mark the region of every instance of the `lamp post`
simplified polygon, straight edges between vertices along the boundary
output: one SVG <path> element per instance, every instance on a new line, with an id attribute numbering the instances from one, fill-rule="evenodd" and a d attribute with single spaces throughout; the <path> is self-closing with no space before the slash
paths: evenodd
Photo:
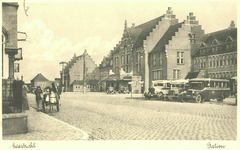
<path id="1" fill-rule="evenodd" d="M 62 67 L 62 78 L 61 87 L 61 91 L 64 92 L 63 87 L 64 89 L 65 84 L 64 86 L 64 68 L 67 63 L 68 62 L 61 62 L 59 63 Z"/>

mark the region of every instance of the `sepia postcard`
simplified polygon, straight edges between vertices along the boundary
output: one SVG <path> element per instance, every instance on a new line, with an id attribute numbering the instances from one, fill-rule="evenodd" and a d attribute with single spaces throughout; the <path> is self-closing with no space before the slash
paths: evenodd
<path id="1" fill-rule="evenodd" d="M 2 109 L 2 132 L 1 149 L 102 149 L 128 149 L 170 149 L 209 150 L 214 149 L 235 150 L 239 149 L 238 125 L 239 121 L 238 108 L 238 88 L 237 84 L 238 64 L 238 30 L 238 2 L 234 0 L 230 1 L 208 1 L 204 0 L 188 1 L 143 1 L 139 0 L 125 1 L 45 0 L 38 1 L 28 0 L 7 1 L 2 2 L 2 51 L 1 55 L 2 77 L 1 83 Z"/>

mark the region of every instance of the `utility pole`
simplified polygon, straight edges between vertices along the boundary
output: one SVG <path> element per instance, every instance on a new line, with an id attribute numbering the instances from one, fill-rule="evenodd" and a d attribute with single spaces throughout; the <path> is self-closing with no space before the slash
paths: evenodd
<path id="1" fill-rule="evenodd" d="M 61 85 L 61 91 L 64 92 L 63 87 L 64 89 L 65 84 L 64 83 L 64 68 L 66 63 L 67 65 L 67 62 L 61 62 L 58 64 L 62 65 L 62 72 L 61 76 L 62 74 L 61 80 L 62 78 Z"/>
<path id="2" fill-rule="evenodd" d="M 83 94 L 87 93 L 86 92 L 86 59 L 85 61 L 86 57 L 85 59 L 86 55 L 86 52 L 87 54 L 86 50 L 86 48 L 83 54 Z"/>

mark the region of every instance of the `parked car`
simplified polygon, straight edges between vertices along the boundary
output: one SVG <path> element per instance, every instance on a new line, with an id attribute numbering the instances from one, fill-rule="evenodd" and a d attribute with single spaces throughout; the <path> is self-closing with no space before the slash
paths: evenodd
<path id="1" fill-rule="evenodd" d="M 178 97 L 178 99 L 184 102 L 185 101 L 194 100 L 198 103 L 204 102 L 205 101 L 209 101 L 212 99 L 216 99 L 219 101 L 224 101 L 222 100 L 229 96 L 230 92 L 230 85 L 229 80 L 225 79 L 219 79 L 201 78 L 195 78 L 189 80 L 189 89 L 181 93 Z"/>
<path id="2" fill-rule="evenodd" d="M 146 92 L 144 94 L 145 99 L 157 98 L 158 99 L 165 99 L 165 97 L 168 93 L 171 87 L 171 83 L 170 85 L 171 82 L 168 80 L 154 80 L 156 81 L 152 81 L 152 87 Z"/>
<path id="3" fill-rule="evenodd" d="M 130 92 L 128 88 L 129 87 L 125 87 L 123 86 L 119 89 L 119 93 L 122 93 L 127 94 L 125 93 L 129 94 Z"/>
<path id="4" fill-rule="evenodd" d="M 107 94 L 116 94 L 116 92 L 113 87 L 108 87 L 107 92 Z"/>
<path id="5" fill-rule="evenodd" d="M 189 80 L 181 79 L 177 80 L 175 80 L 171 81 L 171 88 L 167 94 L 166 94 L 165 98 L 168 100 L 170 100 L 177 99 L 180 93 L 188 89 L 188 86 Z"/>

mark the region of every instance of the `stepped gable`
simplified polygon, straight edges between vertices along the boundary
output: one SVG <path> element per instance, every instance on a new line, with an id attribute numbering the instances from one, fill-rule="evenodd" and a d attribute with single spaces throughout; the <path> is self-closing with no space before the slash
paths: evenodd
<path id="1" fill-rule="evenodd" d="M 41 81 L 50 81 L 44 77 L 41 73 L 38 74 L 30 81 L 34 80 Z"/>
<path id="2" fill-rule="evenodd" d="M 169 40 L 171 40 L 174 35 L 175 37 L 175 33 L 179 31 L 177 30 L 182 26 L 183 22 L 176 24 L 169 27 L 169 28 L 165 33 L 162 38 L 161 38 L 153 49 L 150 53 L 159 52 L 165 50 L 165 44 L 168 44 Z"/>
<path id="3" fill-rule="evenodd" d="M 77 59 L 81 57 L 82 55 L 77 57 L 73 57 L 72 59 L 64 69 L 65 74 L 67 72 L 69 72 L 69 68 L 71 68 L 74 64 L 75 62 L 76 64 Z"/>
<path id="4" fill-rule="evenodd" d="M 225 43 L 226 40 L 229 35 L 232 39 L 233 38 L 234 41 L 237 40 L 237 28 L 232 28 L 234 29 L 226 29 L 211 33 L 207 34 L 207 38 L 204 41 L 204 43 L 206 43 L 210 45 L 211 45 L 214 40 L 216 39 L 219 41 L 217 42 L 224 43 Z"/>
<path id="5" fill-rule="evenodd" d="M 134 38 L 136 41 L 133 46 L 133 48 L 135 48 L 142 47 L 143 45 L 143 40 L 146 40 L 146 37 L 149 36 L 149 33 L 152 32 L 153 28 L 155 28 L 156 24 L 157 26 L 160 20 L 161 21 L 164 16 L 164 15 L 149 21 L 143 24 L 137 26 L 130 29 L 130 32 L 133 40 Z M 140 31 L 141 29 L 141 33 L 139 33 Z M 138 34 L 140 35 L 137 36 L 137 34 Z M 135 32 L 136 35 L 134 35 Z"/>

